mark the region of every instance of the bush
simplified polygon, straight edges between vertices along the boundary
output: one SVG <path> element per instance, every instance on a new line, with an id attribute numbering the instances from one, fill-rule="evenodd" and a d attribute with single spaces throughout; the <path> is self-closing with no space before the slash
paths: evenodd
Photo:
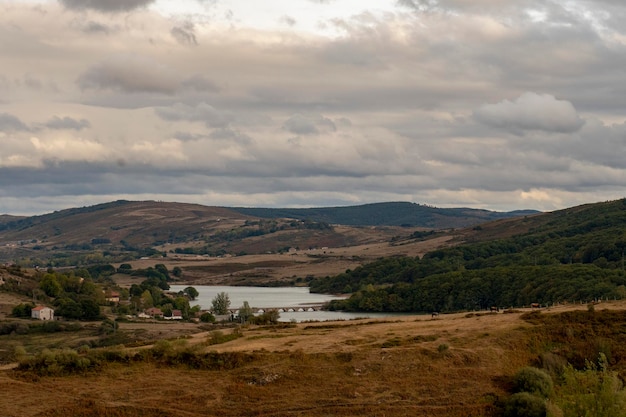
<path id="1" fill-rule="evenodd" d="M 504 417 L 545 417 L 547 414 L 547 409 L 545 400 L 527 392 L 521 392 L 512 395 L 506 402 L 504 410 Z"/>
<path id="2" fill-rule="evenodd" d="M 561 408 L 563 416 L 568 417 L 588 416 L 601 417 L 626 417 L 626 391 L 617 372 L 609 371 L 606 355 L 600 354 L 597 365 L 588 361 L 585 370 L 576 370 L 570 364 L 565 368 L 562 377 L 562 381 L 554 402 Z"/>
<path id="3" fill-rule="evenodd" d="M 206 312 L 200 316 L 200 321 L 204 322 L 205 323 L 214 323 L 216 320 L 214 315 L 210 313 Z"/>
<path id="4" fill-rule="evenodd" d="M 534 394 L 544 398 L 548 398 L 552 392 L 553 388 L 553 383 L 551 377 L 545 372 L 537 368 L 531 367 L 525 367 L 518 371 L 514 378 L 515 387 L 515 391 L 519 393 L 525 392 Z"/>
<path id="5" fill-rule="evenodd" d="M 22 360 L 18 366 L 18 370 L 31 371 L 43 376 L 59 376 L 85 372 L 91 369 L 94 369 L 98 366 L 88 358 L 79 354 L 75 351 L 69 349 L 59 350 L 52 350 L 44 349 L 39 355 Z"/>

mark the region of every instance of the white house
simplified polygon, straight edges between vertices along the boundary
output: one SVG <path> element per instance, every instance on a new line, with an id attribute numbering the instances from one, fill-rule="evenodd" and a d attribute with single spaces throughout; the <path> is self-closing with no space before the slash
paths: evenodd
<path id="1" fill-rule="evenodd" d="M 48 307 L 44 306 L 37 306 L 31 309 L 31 318 L 34 318 L 40 320 L 53 320 L 54 318 L 54 310 Z"/>

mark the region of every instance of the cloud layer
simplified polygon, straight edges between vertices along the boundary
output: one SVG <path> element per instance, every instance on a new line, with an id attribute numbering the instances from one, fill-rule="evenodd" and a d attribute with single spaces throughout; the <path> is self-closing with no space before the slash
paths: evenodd
<path id="1" fill-rule="evenodd" d="M 405 200 L 445 207 L 466 206 L 499 210 L 526 208 L 550 210 L 583 203 L 623 197 L 626 180 L 626 129 L 623 100 L 626 87 L 626 33 L 621 18 L 626 16 L 626 6 L 619 2 L 508 0 L 499 2 L 446 0 L 379 2 L 293 0 L 287 9 L 282 2 L 268 0 L 260 10 L 223 0 L 135 1 L 48 0 L 35 2 L 11 0 L 0 3 L 0 37 L 13 40 L 0 45 L 0 213 L 31 214 L 125 198 L 196 202 L 211 205 L 280 206 L 319 206 Z"/>

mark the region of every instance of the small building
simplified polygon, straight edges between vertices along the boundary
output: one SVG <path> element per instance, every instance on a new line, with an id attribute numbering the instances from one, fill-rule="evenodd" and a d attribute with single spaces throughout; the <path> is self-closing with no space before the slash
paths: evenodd
<path id="1" fill-rule="evenodd" d="M 37 306 L 31 309 L 31 318 L 33 318 L 39 320 L 54 320 L 54 310 L 48 307 L 44 306 Z"/>
<path id="2" fill-rule="evenodd" d="M 155 318 L 163 318 L 163 313 L 161 309 L 154 307 L 148 309 L 144 312 L 149 316 Z"/>
<path id="3" fill-rule="evenodd" d="M 108 302 L 119 303 L 120 301 L 120 293 L 115 291 L 111 291 L 111 292 L 107 294 L 105 300 Z"/>
<path id="4" fill-rule="evenodd" d="M 182 313 L 180 310 L 172 310 L 172 314 L 169 318 L 168 316 L 164 317 L 164 319 L 173 320 L 183 320 Z"/>

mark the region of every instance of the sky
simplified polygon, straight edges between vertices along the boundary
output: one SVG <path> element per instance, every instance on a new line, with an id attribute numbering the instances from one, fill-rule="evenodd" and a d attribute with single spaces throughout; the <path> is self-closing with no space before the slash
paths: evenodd
<path id="1" fill-rule="evenodd" d="M 211 206 L 290 207 L 344 206 L 387 201 L 408 201 L 440 207 L 468 207 L 500 211 L 531 209 L 546 211 L 626 197 L 626 1 L 613 0 L 247 0 L 0 0 L 0 214 L 31 215 L 122 199 L 185 202 Z"/>

